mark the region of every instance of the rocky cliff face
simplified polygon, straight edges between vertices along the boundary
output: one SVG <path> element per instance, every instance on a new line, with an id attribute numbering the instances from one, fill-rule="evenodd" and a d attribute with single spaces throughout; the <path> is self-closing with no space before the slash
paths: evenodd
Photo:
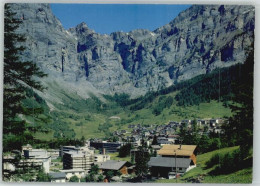
<path id="1" fill-rule="evenodd" d="M 13 4 L 13 9 L 24 22 L 19 31 L 26 34 L 27 40 L 26 45 L 28 49 L 24 55 L 24 58 L 37 62 L 43 70 L 49 73 L 49 77 L 61 78 L 64 83 L 79 84 L 79 90 L 86 90 L 90 87 L 103 93 L 127 92 L 134 97 L 145 93 L 152 90 L 157 90 L 171 85 L 179 81 L 192 78 L 197 75 L 207 73 L 216 68 L 230 66 L 237 63 L 243 63 L 247 56 L 248 51 L 253 50 L 252 44 L 254 40 L 254 7 L 250 6 L 240 6 L 198 5 L 194 5 L 182 13 L 168 24 L 152 32 L 147 30 L 135 30 L 128 33 L 120 32 L 116 32 L 109 35 L 101 35 L 88 28 L 87 24 L 82 23 L 71 29 L 65 30 L 57 19 L 52 13 L 49 5 L 45 4 Z"/>

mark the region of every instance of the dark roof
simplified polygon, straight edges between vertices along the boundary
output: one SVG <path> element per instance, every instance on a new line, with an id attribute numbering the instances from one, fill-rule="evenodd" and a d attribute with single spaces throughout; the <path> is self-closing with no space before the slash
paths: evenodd
<path id="1" fill-rule="evenodd" d="M 53 172 L 48 174 L 52 177 L 51 178 L 55 179 L 62 178 L 66 178 L 66 173 L 62 172 Z"/>
<path id="2" fill-rule="evenodd" d="M 102 169 L 114 170 L 118 170 L 122 167 L 127 163 L 129 162 L 126 161 L 112 160 L 108 160 L 108 161 L 100 163 L 98 163 L 99 168 Z"/>
<path id="3" fill-rule="evenodd" d="M 148 162 L 148 166 L 151 167 L 151 166 L 160 167 L 176 167 L 175 162 L 175 158 L 169 157 L 151 157 L 150 161 Z M 188 168 L 191 162 L 191 159 L 187 158 L 176 158 L 176 161 L 177 167 L 181 167 Z"/>

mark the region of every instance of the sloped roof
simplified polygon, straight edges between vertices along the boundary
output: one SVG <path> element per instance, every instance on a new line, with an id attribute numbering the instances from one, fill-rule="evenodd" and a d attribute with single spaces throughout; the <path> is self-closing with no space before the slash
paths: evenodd
<path id="1" fill-rule="evenodd" d="M 191 156 L 194 152 L 197 146 L 195 145 L 181 145 L 181 147 L 180 149 L 180 145 L 165 145 L 162 147 L 163 148 L 159 150 L 158 154 L 161 155 L 172 155 L 174 156 L 176 152 L 177 157 L 178 156 Z"/>
<path id="2" fill-rule="evenodd" d="M 52 177 L 51 178 L 55 179 L 62 178 L 66 178 L 66 174 L 63 172 L 53 172 L 48 174 Z"/>
<path id="3" fill-rule="evenodd" d="M 159 145 L 151 145 L 151 147 L 157 149 L 161 149 L 161 146 Z"/>
<path id="4" fill-rule="evenodd" d="M 100 169 L 116 170 L 118 170 L 122 167 L 128 162 L 126 161 L 108 160 L 105 162 L 100 163 L 96 164 L 98 165 Z"/>
<path id="5" fill-rule="evenodd" d="M 79 168 L 77 169 L 68 169 L 60 170 L 60 172 L 68 173 L 75 172 L 84 172 L 84 170 Z"/>
<path id="6" fill-rule="evenodd" d="M 150 161 L 148 162 L 148 166 L 151 167 L 151 166 L 160 167 L 176 167 L 175 162 L 175 158 L 167 157 L 151 157 Z M 177 167 L 181 167 L 188 168 L 191 162 L 191 159 L 187 158 L 176 158 L 176 161 Z"/>

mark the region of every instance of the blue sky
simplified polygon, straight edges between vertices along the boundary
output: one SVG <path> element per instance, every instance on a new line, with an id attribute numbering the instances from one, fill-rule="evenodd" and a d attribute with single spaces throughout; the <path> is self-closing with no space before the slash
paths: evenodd
<path id="1" fill-rule="evenodd" d="M 120 31 L 128 32 L 132 30 L 141 28 L 143 29 L 147 29 L 151 31 L 168 23 L 172 20 L 182 11 L 190 7 L 190 5 L 155 5 L 125 4 L 51 4 L 51 7 L 54 14 L 61 22 L 65 29 L 72 27 L 74 27 L 81 22 L 85 22 L 88 26 L 90 28 L 101 34 L 110 34 L 111 32 Z"/>

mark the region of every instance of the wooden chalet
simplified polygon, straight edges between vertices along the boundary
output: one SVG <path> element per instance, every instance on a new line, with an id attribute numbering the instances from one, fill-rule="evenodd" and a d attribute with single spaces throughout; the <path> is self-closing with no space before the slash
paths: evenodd
<path id="1" fill-rule="evenodd" d="M 94 164 L 98 165 L 100 172 L 105 172 L 110 170 L 113 171 L 119 171 L 123 174 L 125 175 L 126 174 L 131 174 L 133 171 L 133 167 L 131 163 L 126 161 L 112 160 L 107 160 L 106 162 L 96 163 Z"/>
<path id="2" fill-rule="evenodd" d="M 164 145 L 158 152 L 158 156 L 156 157 L 151 157 L 149 163 L 148 161 L 148 165 L 150 169 L 151 175 L 157 177 L 164 177 L 168 178 L 173 177 L 169 175 L 174 175 L 174 176 L 183 174 L 188 171 L 195 167 L 196 167 L 196 145 Z"/>
<path id="3" fill-rule="evenodd" d="M 196 164 L 196 153 L 197 155 L 196 147 L 198 146 L 194 145 L 165 145 L 158 151 L 158 155 L 161 155 L 163 157 L 174 157 L 176 156 L 178 158 L 188 158 L 192 160 L 195 166 Z"/>

